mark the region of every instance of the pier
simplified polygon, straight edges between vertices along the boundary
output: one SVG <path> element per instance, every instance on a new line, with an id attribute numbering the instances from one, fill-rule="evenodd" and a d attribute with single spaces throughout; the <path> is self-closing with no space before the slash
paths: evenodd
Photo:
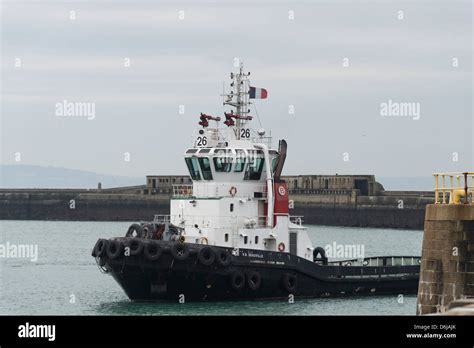
<path id="1" fill-rule="evenodd" d="M 446 313 L 456 301 L 463 300 L 470 304 L 469 299 L 474 299 L 474 203 L 473 199 L 474 185 L 474 172 L 466 172 L 464 173 L 447 173 L 435 174 L 435 199 L 433 204 L 429 204 L 426 210 L 422 252 L 422 258 L 417 303 L 417 314 Z"/>

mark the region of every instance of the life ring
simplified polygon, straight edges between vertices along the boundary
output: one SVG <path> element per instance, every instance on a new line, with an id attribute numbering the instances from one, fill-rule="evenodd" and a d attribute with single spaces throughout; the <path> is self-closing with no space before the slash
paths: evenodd
<path id="1" fill-rule="evenodd" d="M 278 249 L 281 253 L 282 252 L 285 250 L 285 244 L 282 242 L 278 244 Z"/>
<path id="2" fill-rule="evenodd" d="M 201 237 L 200 240 L 201 240 L 201 244 L 209 245 L 207 244 L 209 244 L 208 239 L 207 237 Z"/>
<path id="3" fill-rule="evenodd" d="M 236 187 L 232 186 L 229 191 L 229 192 L 232 198 L 233 197 L 236 195 L 237 191 Z"/>

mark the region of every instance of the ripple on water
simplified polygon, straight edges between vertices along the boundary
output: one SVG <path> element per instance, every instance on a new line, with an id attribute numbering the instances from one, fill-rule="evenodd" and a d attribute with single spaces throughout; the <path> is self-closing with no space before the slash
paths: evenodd
<path id="1" fill-rule="evenodd" d="M 21 244 L 38 244 L 38 262 L 16 259 L 0 259 L 0 314 L 27 314 L 126 315 L 385 315 L 415 315 L 416 295 L 405 296 L 401 304 L 397 296 L 379 296 L 340 298 L 298 299 L 292 304 L 283 300 L 269 301 L 219 302 L 189 303 L 184 304 L 163 302 L 131 302 L 111 276 L 100 273 L 94 260 L 89 254 L 97 239 L 123 235 L 130 223 L 126 222 L 64 222 L 42 221 L 0 221 L 1 240 Z M 341 244 L 364 244 L 366 256 L 381 255 L 420 255 L 422 235 L 422 231 L 414 231 L 314 226 L 308 226 L 308 232 L 314 244 L 323 247 L 334 242 Z"/>

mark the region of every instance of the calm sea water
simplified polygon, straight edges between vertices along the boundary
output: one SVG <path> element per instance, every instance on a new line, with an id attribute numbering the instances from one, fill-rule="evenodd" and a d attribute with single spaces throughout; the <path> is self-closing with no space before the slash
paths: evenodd
<path id="1" fill-rule="evenodd" d="M 38 259 L 35 263 L 27 259 L 9 258 L 0 258 L 0 314 L 39 315 L 414 315 L 416 310 L 416 295 L 405 296 L 401 299 L 397 296 L 381 296 L 313 299 L 297 300 L 292 304 L 282 301 L 213 302 L 205 303 L 131 303 L 110 275 L 101 274 L 90 254 L 92 248 L 99 237 L 123 236 L 130 223 L 124 222 L 61 222 L 39 221 L 0 221 L 0 244 L 38 244 Z M 420 255 L 421 249 L 422 231 L 316 226 L 308 226 L 309 234 L 315 245 L 322 246 L 335 242 L 339 244 L 363 244 L 365 249 L 365 256 L 390 255 Z"/>

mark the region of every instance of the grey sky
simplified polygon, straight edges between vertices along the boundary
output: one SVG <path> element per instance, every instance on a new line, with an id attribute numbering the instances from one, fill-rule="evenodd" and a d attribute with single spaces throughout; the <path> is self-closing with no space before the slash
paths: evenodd
<path id="1" fill-rule="evenodd" d="M 190 2 L 128 1 L 2 1 L 2 77 L 1 162 L 59 166 L 117 175 L 184 174 L 186 169 L 181 155 L 190 143 L 190 134 L 197 125 L 199 112 L 222 115 L 221 97 L 222 81 L 226 82 L 235 57 L 240 57 L 251 72 L 253 85 L 268 89 L 269 98 L 256 104 L 265 129 L 272 131 L 273 139 L 286 138 L 290 147 L 285 174 L 328 173 L 373 173 L 380 176 L 426 176 L 435 171 L 453 171 L 473 169 L 472 56 L 472 1 L 362 1 L 266 2 L 256 5 L 249 1 Z M 420 119 L 416 121 L 408 117 L 381 117 L 380 104 L 389 100 L 421 103 Z M 95 119 L 55 116 L 55 104 L 65 99 L 72 102 L 95 102 Z M 294 105 L 295 115 L 288 115 L 288 105 Z M 185 115 L 177 113 L 180 104 L 185 105 Z M 130 162 L 123 161 L 125 151 L 131 154 Z M 131 67 L 124 67 L 124 58 L 130 58 Z M 21 58 L 21 67 L 15 67 L 15 58 Z M 349 67 L 343 67 L 344 57 L 349 58 Z M 15 162 L 16 152 L 21 153 L 21 162 Z M 458 58 L 459 66 L 453 68 L 453 58 Z M 294 20 L 288 20 L 289 11 L 294 11 Z M 349 153 L 349 161 L 342 160 L 344 152 Z M 75 11 L 76 19 L 70 20 L 70 11 Z M 453 152 L 458 153 L 459 161 L 453 161 Z M 180 20 L 178 11 L 184 11 L 184 19 Z M 404 20 L 396 18 L 401 9 Z"/>

